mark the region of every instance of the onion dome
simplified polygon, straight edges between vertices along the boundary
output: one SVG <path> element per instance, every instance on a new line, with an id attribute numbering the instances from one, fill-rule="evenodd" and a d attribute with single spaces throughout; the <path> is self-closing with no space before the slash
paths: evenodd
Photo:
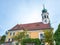
<path id="1" fill-rule="evenodd" d="M 44 8 L 42 11 L 42 13 L 48 12 L 46 11 L 48 10 Z"/>

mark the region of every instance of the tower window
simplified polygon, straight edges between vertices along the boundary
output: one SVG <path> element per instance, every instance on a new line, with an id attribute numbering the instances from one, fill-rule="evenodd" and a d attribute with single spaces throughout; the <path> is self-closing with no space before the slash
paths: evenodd
<path id="1" fill-rule="evenodd" d="M 47 17 L 48 19 L 48 16 Z"/>
<path id="2" fill-rule="evenodd" d="M 46 18 L 46 15 L 44 15 L 44 18 Z"/>
<path id="3" fill-rule="evenodd" d="M 43 15 L 42 18 L 43 20 Z"/>

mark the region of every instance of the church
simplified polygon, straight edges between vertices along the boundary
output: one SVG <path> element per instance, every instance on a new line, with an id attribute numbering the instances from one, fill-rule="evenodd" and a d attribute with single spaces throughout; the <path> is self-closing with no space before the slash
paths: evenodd
<path id="1" fill-rule="evenodd" d="M 42 12 L 41 16 L 42 18 L 42 22 L 38 22 L 25 24 L 18 24 L 13 27 L 12 28 L 8 30 L 8 34 L 6 36 L 6 42 L 14 41 L 13 40 L 12 36 L 19 34 L 17 33 L 19 32 L 23 32 L 24 29 L 28 29 L 27 30 L 29 37 L 30 38 L 34 38 L 32 39 L 37 38 L 42 39 L 45 31 L 47 30 L 50 31 L 48 30 L 53 30 L 53 28 L 52 28 L 50 23 L 49 14 L 47 10 L 47 8 L 46 10 L 44 6 Z"/>

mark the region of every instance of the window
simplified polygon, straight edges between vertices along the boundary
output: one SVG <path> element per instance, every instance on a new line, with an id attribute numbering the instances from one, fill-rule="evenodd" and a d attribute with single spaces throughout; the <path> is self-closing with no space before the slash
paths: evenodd
<path id="1" fill-rule="evenodd" d="M 43 15 L 42 18 L 43 19 L 44 19 Z"/>
<path id="2" fill-rule="evenodd" d="M 6 35 L 8 35 L 8 32 L 6 32 Z"/>
<path id="3" fill-rule="evenodd" d="M 47 17 L 48 19 L 48 16 Z"/>
<path id="4" fill-rule="evenodd" d="M 13 32 L 13 35 L 15 35 L 15 32 Z"/>
<path id="5" fill-rule="evenodd" d="M 12 35 L 11 31 L 10 33 L 10 37 Z"/>
<path id="6" fill-rule="evenodd" d="M 40 38 L 43 39 L 43 34 L 40 34 Z"/>
<path id="7" fill-rule="evenodd" d="M 12 37 L 12 42 L 14 40 Z"/>
<path id="8" fill-rule="evenodd" d="M 26 38 L 29 38 L 29 34 L 28 35 L 27 33 Z"/>
<path id="9" fill-rule="evenodd" d="M 44 39 L 44 33 L 40 33 L 39 36 L 40 39 Z"/>
<path id="10" fill-rule="evenodd" d="M 10 42 L 10 38 L 9 37 L 8 42 Z"/>
<path id="11" fill-rule="evenodd" d="M 46 15 L 44 15 L 44 18 L 46 18 Z"/>

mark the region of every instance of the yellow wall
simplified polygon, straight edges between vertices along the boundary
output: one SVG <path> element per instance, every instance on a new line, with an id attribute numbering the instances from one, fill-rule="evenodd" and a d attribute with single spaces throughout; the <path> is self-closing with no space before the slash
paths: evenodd
<path id="1" fill-rule="evenodd" d="M 30 38 L 38 38 L 39 34 L 38 36 L 39 32 L 31 32 L 30 34 Z"/>
<path id="2" fill-rule="evenodd" d="M 6 37 L 6 43 L 10 37 L 11 38 L 16 35 L 17 35 L 19 31 L 9 31 Z M 10 35 L 10 33 L 12 33 L 15 32 L 15 35 Z"/>
<path id="3" fill-rule="evenodd" d="M 27 31 L 29 34 L 30 38 L 39 38 L 39 33 L 44 32 L 47 30 L 48 30 L 48 31 L 52 29 L 47 29 L 45 30 L 37 30 L 31 31 Z M 10 36 L 10 32 L 13 32 L 11 33 L 15 32 L 15 36 L 16 34 L 17 36 L 18 32 L 22 32 L 22 30 L 18 30 L 18 31 L 9 31 L 7 37 L 6 35 L 6 40 L 7 42 L 10 37 L 11 39 L 13 35 Z"/>

